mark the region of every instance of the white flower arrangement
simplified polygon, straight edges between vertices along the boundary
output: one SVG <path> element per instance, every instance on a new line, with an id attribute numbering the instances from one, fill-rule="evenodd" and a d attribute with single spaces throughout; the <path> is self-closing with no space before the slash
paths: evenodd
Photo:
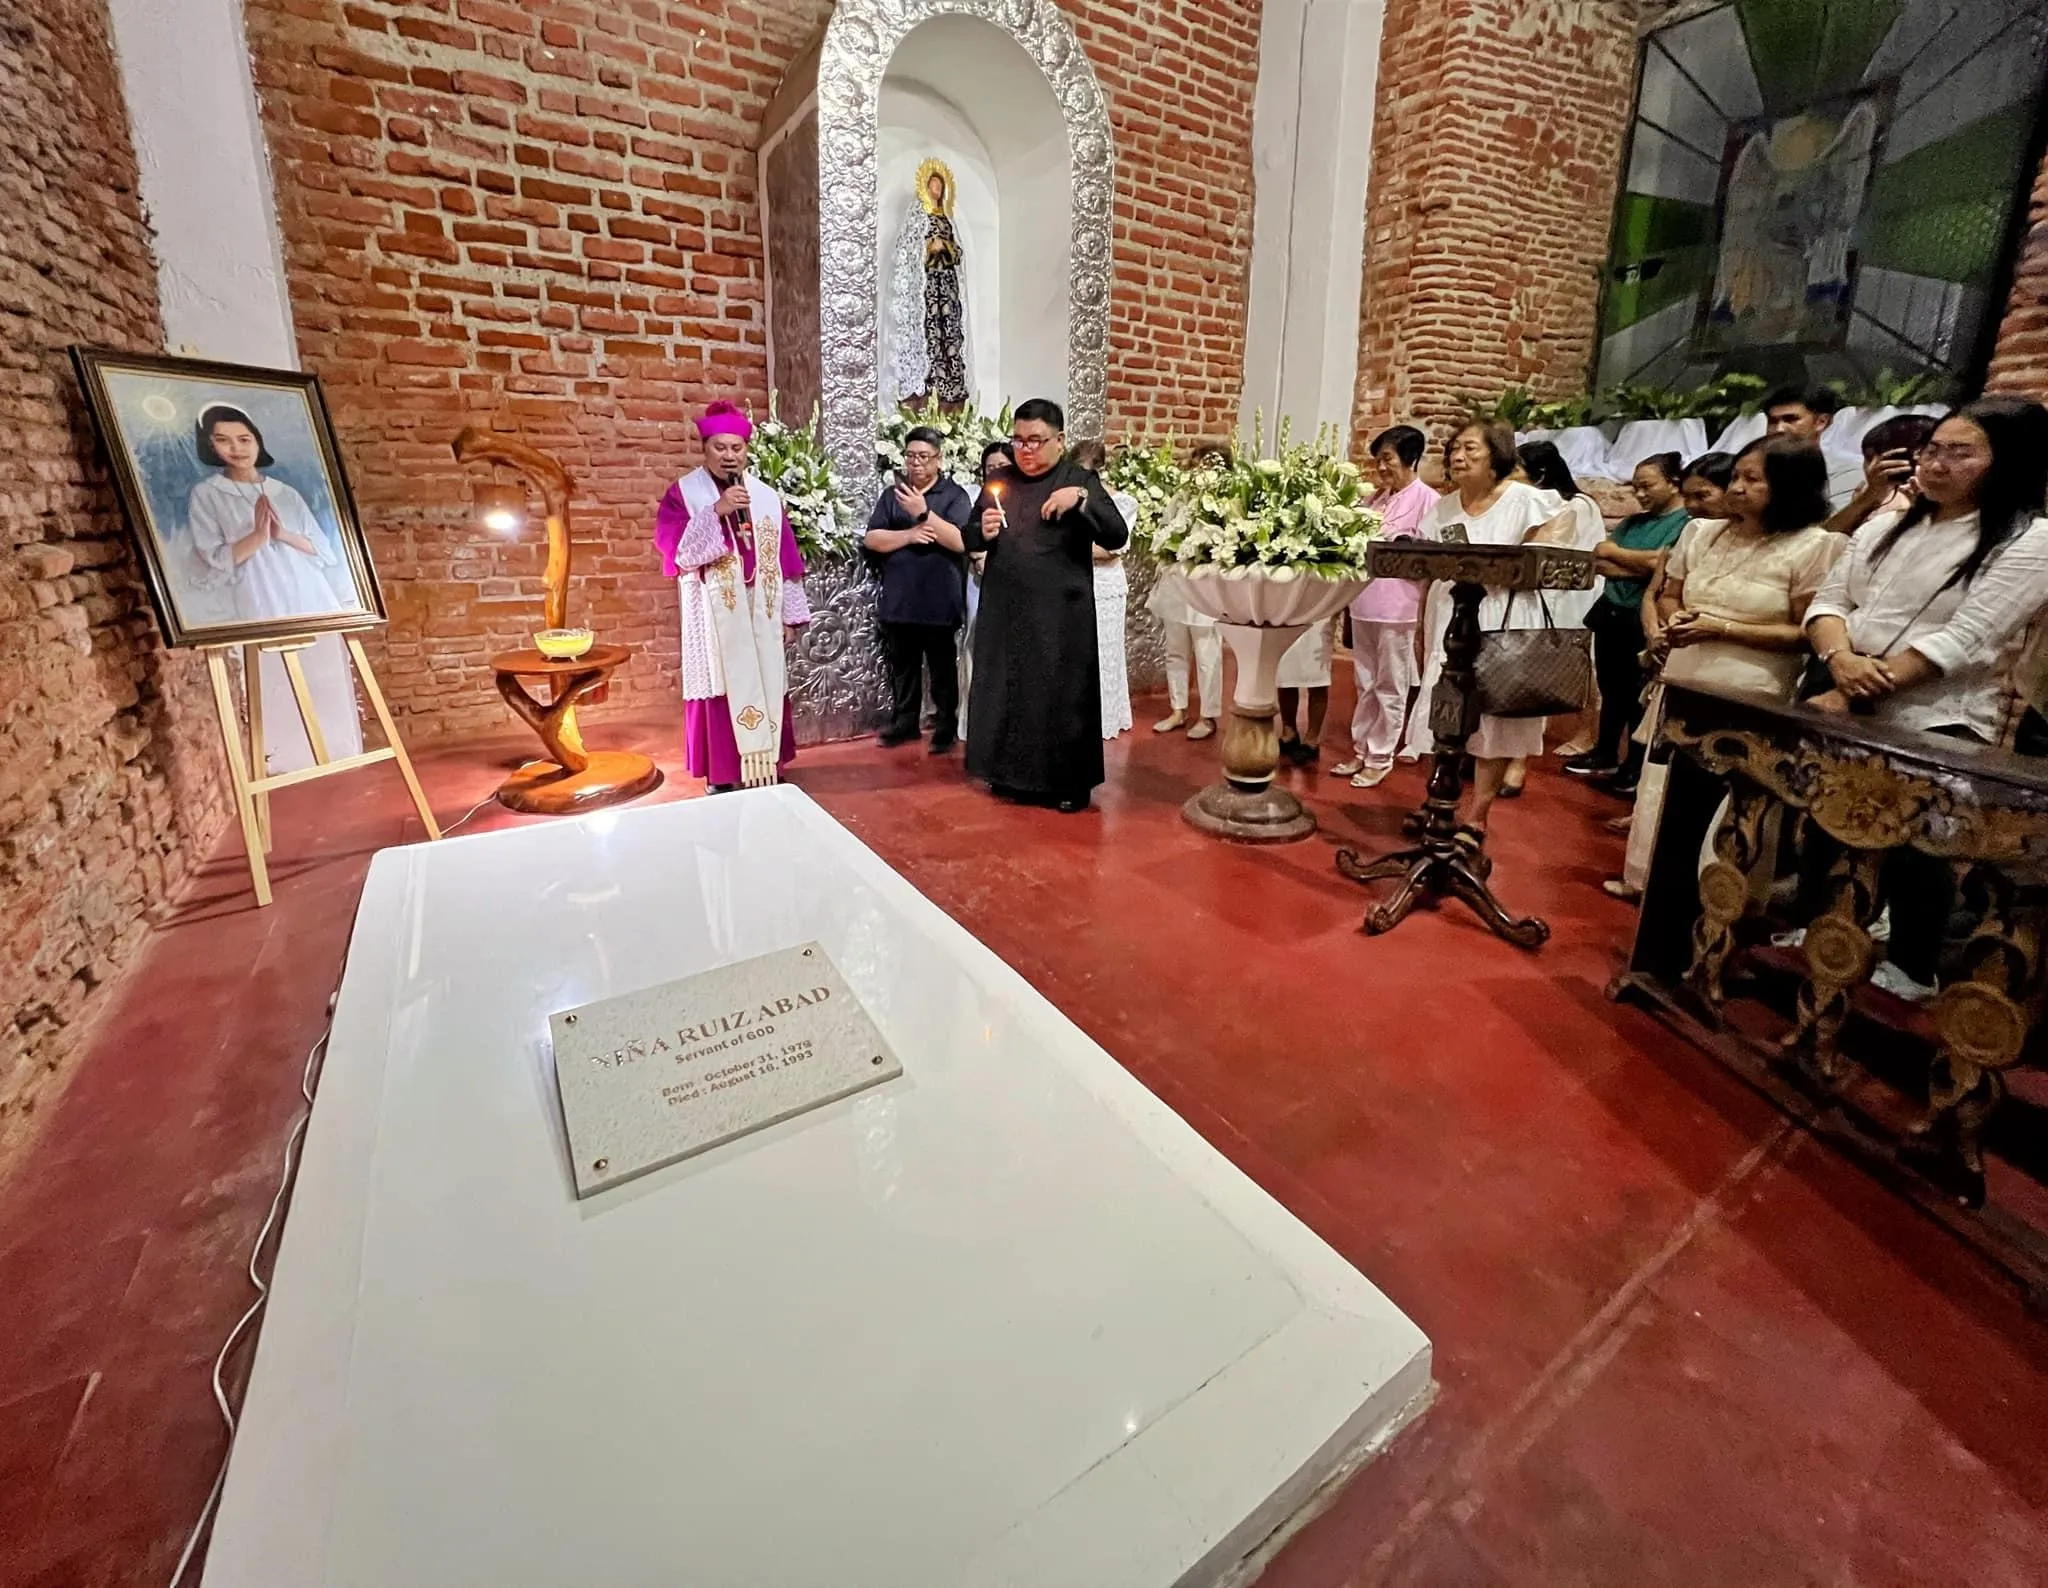
<path id="1" fill-rule="evenodd" d="M 749 452 L 751 471 L 778 493 L 784 504 L 794 536 L 807 562 L 848 556 L 860 545 L 853 509 L 822 442 L 819 416 L 815 411 L 809 423 L 798 428 L 780 420 L 772 397 L 767 419 L 757 421 Z"/>
<path id="2" fill-rule="evenodd" d="M 1262 576 L 1278 583 L 1303 577 L 1361 578 L 1366 576 L 1368 549 L 1381 524 L 1380 515 L 1366 505 L 1369 493 L 1357 466 L 1341 455 L 1335 429 L 1323 427 L 1312 444 L 1294 444 L 1283 421 L 1274 456 L 1244 457 L 1242 446 L 1233 460 L 1208 462 L 1188 472 L 1180 509 L 1166 513 L 1150 534 L 1154 554 L 1186 571 L 1215 569 L 1230 577 Z M 1253 454 L 1264 451 L 1262 426 L 1254 431 Z"/>
<path id="3" fill-rule="evenodd" d="M 923 406 L 906 405 L 878 419 L 876 439 L 877 472 L 885 476 L 902 469 L 908 434 L 913 429 L 925 426 L 940 434 L 944 473 L 973 493 L 979 487 L 979 465 L 984 445 L 1009 438 L 1013 421 L 1010 405 L 1006 403 L 998 414 L 989 415 L 972 408 L 948 413 L 933 399 L 928 399 Z"/>
<path id="4" fill-rule="evenodd" d="M 1105 477 L 1112 490 L 1127 493 L 1138 503 L 1138 535 L 1149 536 L 1158 530 L 1186 493 L 1189 472 L 1178 463 L 1172 443 L 1162 443 L 1155 449 L 1149 450 L 1122 445 L 1112 453 Z"/>

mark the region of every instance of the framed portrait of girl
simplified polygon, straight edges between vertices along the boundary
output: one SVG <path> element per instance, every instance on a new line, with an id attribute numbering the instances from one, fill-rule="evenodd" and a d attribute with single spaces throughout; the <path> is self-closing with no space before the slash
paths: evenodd
<path id="1" fill-rule="evenodd" d="M 76 347 L 71 352 L 145 568 L 151 599 L 168 644 L 175 646 L 231 645 L 374 626 L 384 621 L 385 609 L 317 379 L 310 374 Z"/>

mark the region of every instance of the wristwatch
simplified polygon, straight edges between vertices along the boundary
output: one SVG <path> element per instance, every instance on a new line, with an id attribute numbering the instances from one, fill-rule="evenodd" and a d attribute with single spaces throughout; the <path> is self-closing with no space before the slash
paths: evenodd
<path id="1" fill-rule="evenodd" d="M 913 527 L 919 527 L 925 524 L 929 519 L 931 515 L 929 507 L 925 511 L 921 512 L 913 522 Z"/>

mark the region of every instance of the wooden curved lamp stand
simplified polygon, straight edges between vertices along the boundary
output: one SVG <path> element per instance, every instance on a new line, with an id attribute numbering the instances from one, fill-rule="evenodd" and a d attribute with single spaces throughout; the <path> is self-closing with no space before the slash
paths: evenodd
<path id="1" fill-rule="evenodd" d="M 660 786 L 664 776 L 649 757 L 631 752 L 585 750 L 574 710 L 580 702 L 601 698 L 611 674 L 631 657 L 623 646 L 595 646 L 582 658 L 554 660 L 531 648 L 503 653 L 491 659 L 498 690 L 517 715 L 534 729 L 551 759 L 526 764 L 496 792 L 501 804 L 524 813 L 554 815 L 588 811 L 633 799 Z M 470 426 L 454 439 L 453 452 L 460 463 L 502 463 L 519 471 L 539 493 L 545 506 L 548 553 L 544 577 L 544 627 L 566 628 L 570 553 L 570 475 L 553 456 L 515 439 Z M 524 679 L 541 679 L 547 690 L 544 700 L 528 694 Z"/>

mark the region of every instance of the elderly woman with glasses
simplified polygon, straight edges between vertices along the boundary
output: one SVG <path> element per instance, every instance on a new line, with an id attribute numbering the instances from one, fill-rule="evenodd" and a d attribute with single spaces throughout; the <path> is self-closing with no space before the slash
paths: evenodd
<path id="1" fill-rule="evenodd" d="M 1017 409 L 1012 438 L 1015 469 L 985 489 L 963 536 L 968 552 L 987 552 L 974 640 L 967 770 L 1000 796 L 1076 812 L 1087 808 L 1093 788 L 1104 780 L 1098 639 L 1093 588 L 1093 548 L 1119 550 L 1129 541 L 1127 524 L 1098 476 L 1065 454 L 1063 410 L 1049 400 L 1033 399 Z"/>

